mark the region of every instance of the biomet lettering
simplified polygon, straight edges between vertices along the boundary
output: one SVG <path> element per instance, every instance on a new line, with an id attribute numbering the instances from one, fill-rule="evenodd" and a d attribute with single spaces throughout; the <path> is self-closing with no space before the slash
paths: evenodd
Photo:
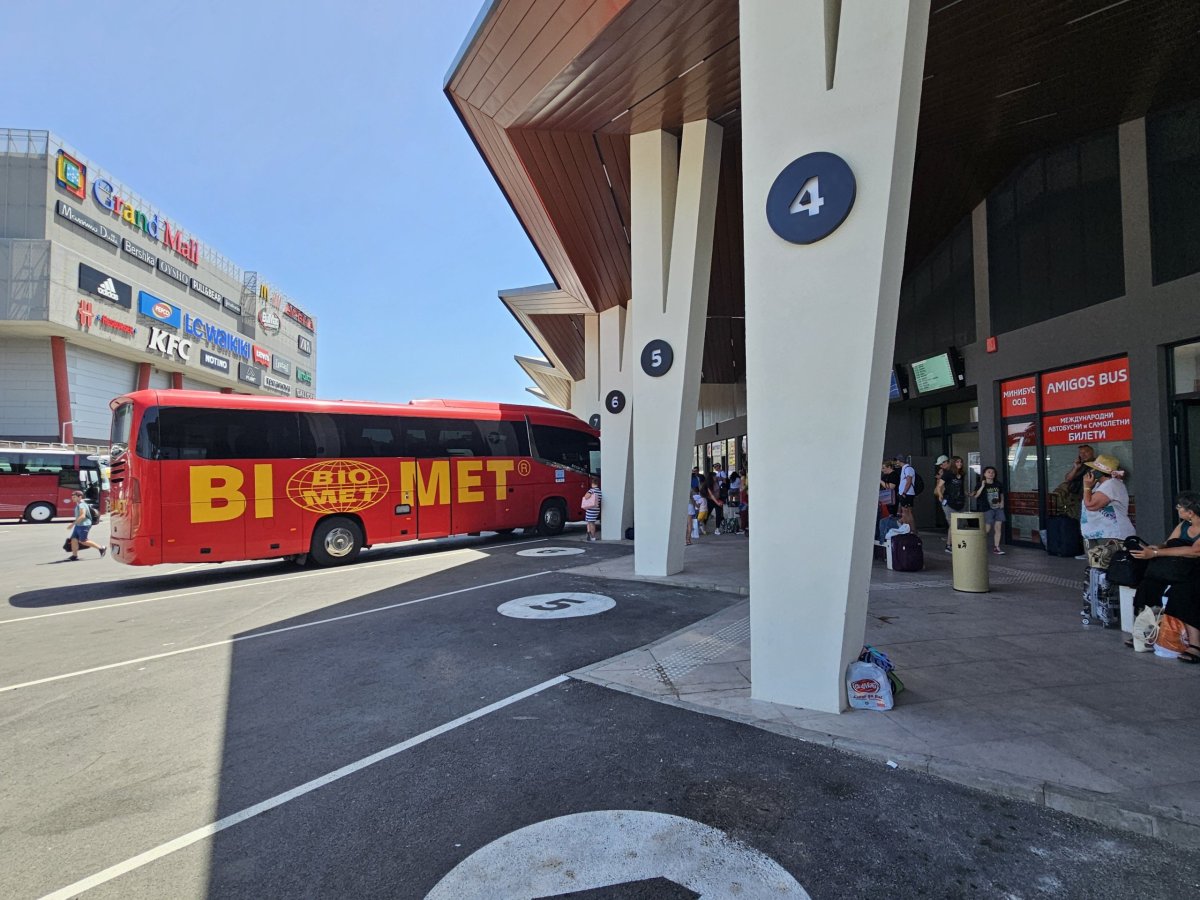
<path id="1" fill-rule="evenodd" d="M 457 503 L 478 503 L 488 499 L 501 500 L 507 498 L 509 474 L 515 469 L 512 459 L 463 458 L 421 461 L 409 460 L 399 462 L 399 500 L 415 507 L 444 506 L 451 503 L 451 465 L 453 469 Z M 386 474 L 374 465 L 355 460 L 337 459 L 318 462 L 301 468 L 289 478 L 280 497 L 307 511 L 320 514 L 358 512 L 377 505 L 392 487 Z M 231 465 L 194 465 L 189 468 L 189 499 L 191 523 L 231 521 L 242 517 L 251 508 L 254 519 L 273 519 L 277 495 L 273 463 L 252 464 L 252 490 L 246 483 L 244 471 Z"/>

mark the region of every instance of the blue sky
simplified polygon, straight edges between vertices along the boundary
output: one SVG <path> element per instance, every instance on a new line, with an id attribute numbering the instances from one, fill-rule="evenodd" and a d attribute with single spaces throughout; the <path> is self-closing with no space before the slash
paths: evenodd
<path id="1" fill-rule="evenodd" d="M 256 270 L 318 318 L 318 396 L 398 401 L 425 396 L 535 403 L 513 355 L 541 355 L 495 295 L 498 289 L 549 282 L 550 278 L 442 91 L 443 78 L 480 9 L 481 0 L 335 3 L 328 0 L 202 0 L 99 4 L 58 1 L 6 3 L 0 21 L 5 47 L 0 126 L 51 130 L 244 269 Z"/>

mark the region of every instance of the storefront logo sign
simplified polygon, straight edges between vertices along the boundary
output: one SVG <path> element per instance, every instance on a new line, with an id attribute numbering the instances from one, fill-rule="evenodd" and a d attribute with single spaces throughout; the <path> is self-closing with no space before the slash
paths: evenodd
<path id="1" fill-rule="evenodd" d="M 65 201 L 59 200 L 56 205 L 57 214 L 78 227 L 89 232 L 116 247 L 120 247 L 120 236 L 110 230 L 105 226 L 78 212 Z"/>
<path id="2" fill-rule="evenodd" d="M 1129 369 L 1127 356 L 1101 362 L 1088 364 L 1043 374 L 1041 401 L 1043 410 L 1052 411 L 1126 402 L 1130 400 Z"/>
<path id="3" fill-rule="evenodd" d="M 271 360 L 271 354 L 264 348 L 256 344 L 252 348 L 253 358 L 254 362 L 265 367 L 269 367 Z"/>
<path id="4" fill-rule="evenodd" d="M 292 389 L 290 384 L 278 380 L 264 373 L 262 377 L 263 386 L 281 393 L 290 395 Z"/>
<path id="5" fill-rule="evenodd" d="M 1001 382 L 1000 387 L 1002 406 L 1002 417 L 1008 417 L 1026 415 L 1038 412 L 1038 396 L 1035 376 L 1028 377 Z"/>
<path id="6" fill-rule="evenodd" d="M 154 268 L 159 260 L 157 256 L 145 250 L 128 239 L 122 239 L 122 249 L 125 253 Z"/>
<path id="7" fill-rule="evenodd" d="M 251 358 L 251 343 L 244 338 L 218 326 L 206 322 L 199 317 L 184 312 L 183 319 L 183 332 L 205 341 L 212 347 L 229 352 L 246 359 Z"/>
<path id="8" fill-rule="evenodd" d="M 179 308 L 145 291 L 139 291 L 139 313 L 149 318 L 176 329 L 181 326 L 181 312 Z"/>
<path id="9" fill-rule="evenodd" d="M 300 383 L 311 386 L 313 382 L 311 373 L 301 368 L 297 368 L 296 373 L 296 378 Z"/>
<path id="10" fill-rule="evenodd" d="M 222 306 L 224 298 L 222 294 L 200 282 L 193 277 L 189 279 L 189 283 L 192 290 L 208 299 L 218 306 Z"/>
<path id="11" fill-rule="evenodd" d="M 137 330 L 133 326 L 115 319 L 107 315 L 101 315 L 96 322 L 102 327 L 115 332 L 125 337 L 133 338 Z"/>
<path id="12" fill-rule="evenodd" d="M 315 394 L 312 391 L 297 387 L 294 392 L 294 396 L 299 399 L 311 399 L 315 398 Z"/>
<path id="13" fill-rule="evenodd" d="M 172 265 L 160 257 L 157 261 L 157 267 L 159 271 L 186 286 L 189 284 L 190 276 L 186 273 Z"/>
<path id="14" fill-rule="evenodd" d="M 126 309 L 132 309 L 132 287 L 99 270 L 93 268 L 80 262 L 79 267 L 79 288 Z"/>
<path id="15" fill-rule="evenodd" d="M 165 331 L 156 326 L 151 328 L 147 349 L 159 353 L 165 357 L 178 359 L 183 362 L 188 362 L 193 345 L 191 341 Z"/>
<path id="16" fill-rule="evenodd" d="M 311 355 L 313 350 L 313 345 L 311 339 L 303 335 L 299 335 L 297 339 L 297 345 L 299 352 L 305 355 Z"/>
<path id="17" fill-rule="evenodd" d="M 231 367 L 231 360 L 203 349 L 201 350 L 200 361 L 201 365 L 224 373 L 229 374 Z"/>
<path id="18" fill-rule="evenodd" d="M 315 323 L 312 317 L 298 307 L 291 303 L 286 303 L 283 308 L 283 314 L 289 317 L 311 332 L 315 332 Z"/>
<path id="19" fill-rule="evenodd" d="M 292 372 L 292 366 L 290 361 L 274 353 L 271 359 L 271 367 L 272 371 L 286 377 L 290 377 Z"/>
<path id="20" fill-rule="evenodd" d="M 242 316 L 242 309 L 241 304 L 237 301 L 227 297 L 223 297 L 222 302 L 225 308 L 232 313 L 238 316 Z"/>
<path id="21" fill-rule="evenodd" d="M 239 381 L 256 386 L 261 386 L 261 371 L 253 366 L 245 363 L 238 363 L 238 377 Z"/>
<path id="22" fill-rule="evenodd" d="M 258 313 L 257 319 L 264 332 L 270 335 L 278 335 L 281 329 L 281 320 L 278 314 L 271 306 L 263 306 Z"/>
<path id="23" fill-rule="evenodd" d="M 56 165 L 56 183 L 65 190 L 82 200 L 85 198 L 86 188 L 86 166 L 63 150 L 58 150 Z"/>
<path id="24" fill-rule="evenodd" d="M 80 324 L 83 330 L 90 330 L 95 318 L 94 304 L 89 300 L 85 299 L 81 299 L 78 306 L 77 315 Z"/>

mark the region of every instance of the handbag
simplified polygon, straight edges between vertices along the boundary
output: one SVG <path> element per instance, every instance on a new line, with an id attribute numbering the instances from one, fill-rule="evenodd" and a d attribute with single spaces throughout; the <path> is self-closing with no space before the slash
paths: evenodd
<path id="1" fill-rule="evenodd" d="M 1107 571 L 1107 578 L 1110 583 L 1120 586 L 1137 587 L 1140 583 L 1147 569 L 1148 561 L 1134 558 L 1128 550 L 1118 550 L 1110 559 Z"/>
<path id="2" fill-rule="evenodd" d="M 1162 607 L 1146 606 L 1139 612 L 1134 621 L 1131 632 L 1134 652 L 1149 652 L 1153 650 L 1153 645 L 1158 635 Z"/>
<path id="3" fill-rule="evenodd" d="M 63 547 L 63 551 L 68 553 L 72 552 L 72 538 L 68 537 L 64 542 Z"/>
<path id="4" fill-rule="evenodd" d="M 581 499 L 581 508 L 584 510 L 589 510 L 597 508 L 597 499 L 596 494 L 590 491 Z"/>

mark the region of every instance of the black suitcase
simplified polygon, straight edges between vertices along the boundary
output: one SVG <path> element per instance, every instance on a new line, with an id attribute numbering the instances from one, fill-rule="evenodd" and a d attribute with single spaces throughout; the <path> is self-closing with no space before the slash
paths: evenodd
<path id="1" fill-rule="evenodd" d="M 924 563 L 922 541 L 918 535 L 911 533 L 897 535 L 891 538 L 891 545 L 892 567 L 893 571 L 909 572 L 922 571 Z"/>
<path id="2" fill-rule="evenodd" d="M 1067 516 L 1050 516 L 1047 523 L 1047 550 L 1050 555 L 1071 558 L 1078 556 L 1083 552 L 1083 545 L 1079 521 Z"/>

